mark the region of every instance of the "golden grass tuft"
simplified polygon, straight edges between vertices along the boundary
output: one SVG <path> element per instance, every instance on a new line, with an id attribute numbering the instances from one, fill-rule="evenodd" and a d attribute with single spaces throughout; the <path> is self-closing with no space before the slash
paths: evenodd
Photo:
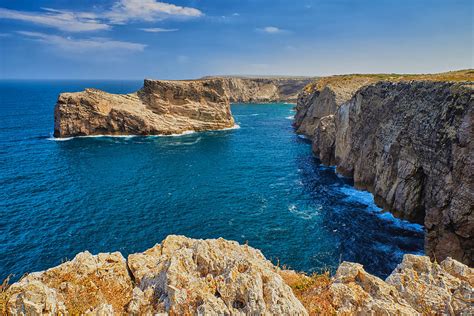
<path id="1" fill-rule="evenodd" d="M 7 313 L 7 303 L 10 295 L 9 294 L 7 291 L 10 286 L 10 284 L 9 282 L 12 275 L 9 275 L 2 283 L 0 286 L 0 315 L 6 315 Z"/>
<path id="2" fill-rule="evenodd" d="M 291 270 L 280 270 L 279 273 L 286 284 L 290 286 L 296 296 L 307 310 L 310 315 L 336 315 L 336 312 L 331 303 L 331 297 L 329 289 L 331 284 L 331 280 L 329 272 L 325 272 L 321 274 L 313 274 L 309 276 L 302 273 L 298 273 Z"/>

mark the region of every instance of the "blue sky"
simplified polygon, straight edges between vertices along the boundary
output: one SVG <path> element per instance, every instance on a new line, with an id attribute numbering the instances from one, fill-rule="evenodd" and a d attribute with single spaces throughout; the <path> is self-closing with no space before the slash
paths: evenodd
<path id="1" fill-rule="evenodd" d="M 398 72 L 405 73 L 436 72 L 473 67 L 473 0 L 300 0 L 171 0 L 162 2 L 155 0 L 108 0 L 104 1 L 38 0 L 0 0 L 0 78 L 75 79 L 136 79 L 149 78 L 180 79 L 222 74 L 303 75 L 321 75 L 349 73 Z"/>

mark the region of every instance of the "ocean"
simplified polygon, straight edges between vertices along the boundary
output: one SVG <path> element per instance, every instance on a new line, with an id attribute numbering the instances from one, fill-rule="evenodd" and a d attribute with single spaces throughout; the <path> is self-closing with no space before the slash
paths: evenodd
<path id="1" fill-rule="evenodd" d="M 422 254 L 424 233 L 422 226 L 397 219 L 377 208 L 370 193 L 353 189 L 351 180 L 337 175 L 334 168 L 322 166 L 312 155 L 310 142 L 294 133 L 291 123 L 294 112 L 292 104 L 232 104 L 232 110 L 239 128 L 222 131 L 195 133 L 177 136 L 131 137 L 84 137 L 59 140 L 53 138 L 53 112 L 58 93 L 93 87 L 116 93 L 129 93 L 141 87 L 142 81 L 26 81 L 0 81 L 0 281 L 12 273 L 17 280 L 24 273 L 42 270 L 57 265 L 85 249 L 93 253 L 119 251 L 124 255 L 147 250 L 171 233 L 196 238 L 227 238 L 260 249 L 268 259 L 290 268 L 308 273 L 334 269 L 342 261 L 360 262 L 371 273 L 384 277 L 392 271 L 405 253 Z"/>

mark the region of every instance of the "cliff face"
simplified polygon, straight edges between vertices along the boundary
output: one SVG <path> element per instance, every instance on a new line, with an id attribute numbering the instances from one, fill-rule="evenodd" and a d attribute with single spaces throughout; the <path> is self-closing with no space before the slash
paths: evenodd
<path id="1" fill-rule="evenodd" d="M 425 246 L 427 254 L 439 260 L 450 256 L 472 266 L 474 258 L 474 224 L 473 220 L 474 186 L 473 111 L 472 84 L 430 81 L 390 82 L 385 81 L 364 86 L 354 92 L 352 97 L 347 100 L 338 101 L 334 95 L 340 95 L 339 91 L 326 87 L 311 93 L 302 94 L 297 108 L 299 115 L 295 121 L 298 132 L 306 134 L 313 140 L 313 150 L 321 159 L 322 163 L 337 165 L 338 172 L 354 178 L 355 186 L 372 192 L 378 205 L 400 217 L 425 224 L 427 232 Z M 323 93 L 333 95 L 329 100 L 320 99 Z M 323 91 L 328 88 L 332 93 Z"/>
<path id="2" fill-rule="evenodd" d="M 118 252 L 93 255 L 88 252 L 80 253 L 72 260 L 45 271 L 29 274 L 0 293 L 0 312 L 9 315 L 55 315 L 59 314 L 84 315 L 275 315 L 341 314 L 360 315 L 374 313 L 388 315 L 455 314 L 469 313 L 474 283 L 474 270 L 452 259 L 447 259 L 440 264 L 430 262 L 428 257 L 406 255 L 403 261 L 385 281 L 369 274 L 359 264 L 343 262 L 332 279 L 322 276 L 308 276 L 273 266 L 259 251 L 248 246 L 221 239 L 213 240 L 197 240 L 179 236 L 168 236 L 162 243 L 142 253 L 132 254 L 126 259 Z"/>
<path id="3" fill-rule="evenodd" d="M 55 110 L 55 118 L 54 137 L 64 137 L 105 134 L 110 135 L 124 134 L 129 135 L 145 135 L 181 133 L 185 131 L 198 131 L 228 128 L 233 126 L 234 122 L 230 109 L 229 99 L 225 93 L 222 81 L 211 79 L 210 80 L 188 81 L 167 81 L 145 80 L 143 88 L 135 93 L 125 95 L 111 94 L 96 89 L 87 89 L 82 92 L 60 94 Z"/>
<path id="4" fill-rule="evenodd" d="M 258 78 L 222 77 L 217 79 L 222 80 L 224 88 L 231 102 L 252 103 L 279 102 L 296 102 L 299 92 L 308 84 L 314 80 L 313 78 L 294 78 L 290 77 L 286 78 Z"/>

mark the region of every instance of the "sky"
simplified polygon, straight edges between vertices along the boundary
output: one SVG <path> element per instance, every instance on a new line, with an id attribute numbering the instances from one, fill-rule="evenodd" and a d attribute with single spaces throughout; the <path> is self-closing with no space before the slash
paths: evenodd
<path id="1" fill-rule="evenodd" d="M 46 0 L 0 0 L 0 79 L 187 79 L 210 75 L 291 75 L 314 76 L 349 73 L 431 73 L 459 69 L 474 68 L 473 10 L 474 0 L 248 0 L 109 0 L 96 1 Z"/>

